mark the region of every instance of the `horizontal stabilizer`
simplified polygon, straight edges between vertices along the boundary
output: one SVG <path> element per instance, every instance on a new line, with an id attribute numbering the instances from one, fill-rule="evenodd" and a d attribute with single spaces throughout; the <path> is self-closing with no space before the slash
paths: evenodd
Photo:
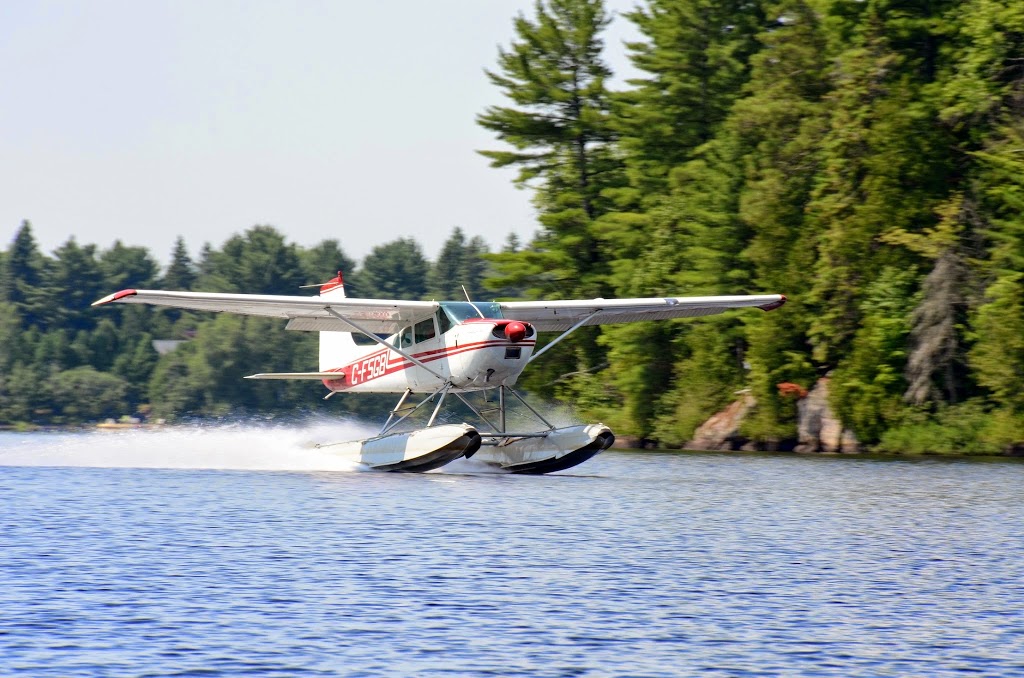
<path id="1" fill-rule="evenodd" d="M 246 376 L 245 379 L 267 379 L 290 380 L 321 380 L 326 379 L 337 380 L 346 378 L 343 372 L 300 372 L 298 373 L 263 373 Z"/>

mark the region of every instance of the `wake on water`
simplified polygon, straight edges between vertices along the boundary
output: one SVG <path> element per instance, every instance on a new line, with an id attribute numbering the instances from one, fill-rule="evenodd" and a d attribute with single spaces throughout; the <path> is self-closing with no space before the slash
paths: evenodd
<path id="1" fill-rule="evenodd" d="M 50 433 L 12 433 L 0 435 L 0 466 L 30 466 L 292 471 L 330 471 L 353 472 L 369 470 L 355 460 L 332 452 L 330 448 L 316 449 L 315 444 L 363 439 L 377 434 L 378 428 L 356 422 L 268 424 L 264 422 L 235 422 L 223 424 L 200 424 L 173 426 L 154 429 L 103 430 Z M 460 459 L 438 470 L 459 473 L 501 472 L 473 459 Z"/>
<path id="2" fill-rule="evenodd" d="M 0 466 L 46 466 L 293 471 L 362 471 L 368 469 L 357 461 L 326 448 L 318 449 L 314 445 L 364 439 L 378 435 L 379 426 L 351 420 L 337 421 L 312 416 L 306 420 L 295 420 L 288 423 L 271 423 L 261 420 L 239 420 L 221 423 L 184 424 L 151 429 L 128 429 L 33 433 L 0 433 Z M 432 472 L 471 474 L 505 472 L 474 459 L 460 458 Z M 544 415 L 558 427 L 579 424 L 579 417 L 570 407 L 547 404 Z M 510 411 L 511 428 L 528 428 L 538 424 L 520 412 Z"/>

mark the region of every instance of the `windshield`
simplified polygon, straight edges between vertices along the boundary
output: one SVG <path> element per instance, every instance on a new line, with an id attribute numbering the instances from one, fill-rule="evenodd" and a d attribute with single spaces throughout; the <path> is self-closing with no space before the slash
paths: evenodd
<path id="1" fill-rule="evenodd" d="M 447 301 L 440 303 L 441 307 L 454 324 L 459 324 L 468 319 L 473 318 L 479 318 L 481 313 L 485 318 L 498 319 L 503 318 L 500 306 L 497 302 L 459 302 Z"/>

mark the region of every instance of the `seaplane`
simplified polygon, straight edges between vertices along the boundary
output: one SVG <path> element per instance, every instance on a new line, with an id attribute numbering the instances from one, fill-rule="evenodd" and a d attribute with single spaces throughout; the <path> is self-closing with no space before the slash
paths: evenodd
<path id="1" fill-rule="evenodd" d="M 93 303 L 93 307 L 111 304 L 145 304 L 182 309 L 279 318 L 287 321 L 286 330 L 319 332 L 319 370 L 309 372 L 252 374 L 247 379 L 300 379 L 322 381 L 330 397 L 340 392 L 401 394 L 378 434 L 368 439 L 317 445 L 376 470 L 425 473 L 461 458 L 473 458 L 513 474 L 543 474 L 572 468 L 611 446 L 616 438 L 604 423 L 555 426 L 514 387 L 525 367 L 583 326 L 706 316 L 738 308 L 777 309 L 787 301 L 782 294 L 725 296 L 537 301 L 470 301 L 430 301 L 347 298 L 341 271 L 336 277 L 320 286 L 316 296 L 262 295 L 132 289 L 120 290 Z M 449 423 L 438 416 L 449 397 L 462 403 L 469 422 Z M 513 404 L 535 424 L 516 431 L 507 418 Z M 560 332 L 535 352 L 539 332 Z M 409 425 L 425 418 L 427 425 L 409 430 Z"/>

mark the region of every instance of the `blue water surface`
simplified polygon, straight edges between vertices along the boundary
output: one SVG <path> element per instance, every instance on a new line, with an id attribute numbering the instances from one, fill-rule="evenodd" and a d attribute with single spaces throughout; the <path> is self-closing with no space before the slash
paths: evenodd
<path id="1" fill-rule="evenodd" d="M 0 676 L 168 676 L 207 675 L 338 676 L 865 676 L 1024 675 L 1024 464 L 1011 461 L 894 460 L 776 455 L 608 452 L 571 471 L 540 478 L 495 474 L 466 461 L 423 475 L 385 474 L 344 467 L 321 471 L 273 435 L 260 440 L 259 459 L 277 443 L 301 470 L 245 468 L 251 437 L 240 431 L 215 439 L 215 449 L 203 449 L 202 436 L 113 438 L 92 434 L 56 444 L 53 437 L 0 435 Z M 213 469 L 200 466 L 228 448 L 237 454 Z M 162 454 L 180 467 L 159 469 Z"/>

